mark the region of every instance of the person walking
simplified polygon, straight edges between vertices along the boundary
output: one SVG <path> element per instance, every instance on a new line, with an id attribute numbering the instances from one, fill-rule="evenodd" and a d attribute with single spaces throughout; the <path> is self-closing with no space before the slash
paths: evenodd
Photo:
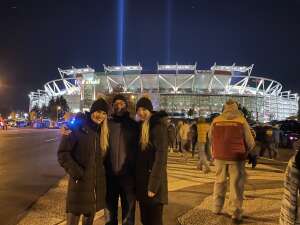
<path id="1" fill-rule="evenodd" d="M 270 160 L 277 156 L 275 152 L 274 151 L 274 139 L 272 126 L 268 125 L 270 124 L 265 124 L 263 127 L 264 133 L 262 145 L 261 151 L 260 152 L 260 156 L 264 156 L 266 149 L 268 152 Z"/>
<path id="2" fill-rule="evenodd" d="M 207 136 L 210 126 L 208 123 L 207 124 L 204 117 L 199 117 L 197 127 L 197 144 L 198 156 L 197 169 L 201 170 L 205 173 L 211 172 L 210 171 L 210 169 L 208 163 L 205 149 L 207 140 Z"/>
<path id="3" fill-rule="evenodd" d="M 189 130 L 190 136 L 190 148 L 192 151 L 192 158 L 194 158 L 196 145 L 198 137 L 197 126 L 197 125 L 196 121 L 193 121 L 190 126 L 190 132 Z"/>
<path id="4" fill-rule="evenodd" d="M 274 159 L 278 158 L 279 156 L 279 149 L 280 139 L 281 131 L 279 125 L 274 125 L 272 131 L 273 129 L 273 155 Z"/>
<path id="5" fill-rule="evenodd" d="M 189 124 L 185 121 L 183 121 L 183 123 L 180 127 L 179 132 L 180 142 L 182 154 L 183 159 L 186 163 L 188 160 L 188 153 L 190 146 L 188 138 L 189 130 L 190 129 Z"/>
<path id="6" fill-rule="evenodd" d="M 181 143 L 180 132 L 179 134 L 180 129 L 183 124 L 183 121 L 180 120 L 180 122 L 179 120 L 176 126 L 176 143 L 177 151 L 181 153 L 182 153 L 181 147 Z"/>
<path id="7" fill-rule="evenodd" d="M 222 114 L 214 119 L 209 131 L 209 135 L 212 145 L 212 152 L 216 167 L 216 177 L 213 196 L 213 213 L 220 214 L 224 204 L 227 185 L 227 177 L 229 177 L 230 192 L 229 197 L 229 206 L 232 219 L 234 223 L 240 223 L 242 220 L 242 210 L 244 187 L 246 175 L 245 168 L 245 162 L 248 152 L 253 149 L 255 144 L 249 125 L 243 115 L 239 112 L 237 103 L 233 100 L 228 100 L 225 105 Z"/>
<path id="8" fill-rule="evenodd" d="M 119 198 L 121 199 L 122 215 L 122 225 L 134 225 L 135 223 L 136 194 L 135 179 L 136 155 L 138 150 L 139 130 L 137 122 L 130 118 L 128 110 L 128 102 L 125 96 L 120 94 L 116 94 L 113 99 L 113 110 L 112 117 L 109 121 L 109 128 L 111 132 L 109 138 L 109 147 L 105 161 L 107 189 L 106 201 L 107 207 L 105 211 L 106 225 L 118 225 L 118 206 Z"/>
<path id="9" fill-rule="evenodd" d="M 140 137 L 139 150 L 137 154 L 136 181 L 136 190 L 137 198 L 140 207 L 141 221 L 143 225 L 163 225 L 163 206 L 168 203 L 167 172 L 167 165 L 168 143 L 167 138 L 168 134 L 167 127 L 167 115 L 164 111 L 158 112 L 153 112 L 153 107 L 150 99 L 143 97 L 138 100 L 136 105 L 137 115 L 141 122 L 140 125 Z"/>
<path id="10" fill-rule="evenodd" d="M 169 148 L 170 152 L 173 152 L 175 150 L 176 146 L 176 129 L 174 124 L 170 119 L 168 122 L 168 150 Z"/>
<path id="11" fill-rule="evenodd" d="M 103 99 L 99 99 L 91 105 L 90 112 L 78 118 L 79 122 L 71 128 L 72 132 L 67 135 L 63 135 L 58 150 L 58 162 L 65 170 L 69 176 L 66 204 L 67 220 L 67 225 L 79 225 L 80 216 L 83 215 L 83 225 L 92 225 L 93 223 L 95 213 L 105 207 L 105 196 L 106 192 L 105 177 L 105 171 L 103 163 L 103 159 L 108 148 L 108 140 L 109 134 L 107 120 L 108 105 Z"/>

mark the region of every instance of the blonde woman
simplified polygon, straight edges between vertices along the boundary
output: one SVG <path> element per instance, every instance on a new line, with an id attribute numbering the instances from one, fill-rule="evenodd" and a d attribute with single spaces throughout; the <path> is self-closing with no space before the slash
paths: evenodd
<path id="1" fill-rule="evenodd" d="M 80 121 L 70 130 L 73 131 L 63 135 L 58 151 L 58 160 L 60 164 L 65 170 L 69 176 L 69 182 L 66 203 L 67 221 L 67 225 L 78 225 L 79 223 L 80 216 L 83 215 L 83 225 L 92 225 L 93 223 L 95 212 L 105 208 L 105 203 L 106 188 L 105 179 L 105 172 L 103 164 L 103 158 L 108 148 L 109 135 L 107 118 L 108 106 L 104 99 L 97 99 L 92 105 L 89 114 L 85 114 L 80 118 L 76 118 Z"/>
<path id="2" fill-rule="evenodd" d="M 163 225 L 163 205 L 168 203 L 167 172 L 168 135 L 167 130 L 167 114 L 164 112 L 153 112 L 153 107 L 151 102 L 147 97 L 143 97 L 138 100 L 136 107 L 137 115 L 141 122 L 140 127 L 140 145 L 137 157 L 136 181 L 136 192 L 138 203 L 139 201 L 141 216 L 141 221 L 143 225 Z"/>

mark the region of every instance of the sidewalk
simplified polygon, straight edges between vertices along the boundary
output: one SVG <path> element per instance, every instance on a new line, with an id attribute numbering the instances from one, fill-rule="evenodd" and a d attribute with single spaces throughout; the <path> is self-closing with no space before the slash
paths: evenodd
<path id="1" fill-rule="evenodd" d="M 204 224 L 221 225 L 231 224 L 230 218 L 226 213 L 226 205 L 223 215 L 217 216 L 211 213 L 212 197 L 214 178 L 214 171 L 208 174 L 204 174 L 196 169 L 196 160 L 190 159 L 188 163 L 183 163 L 178 153 L 170 153 L 168 161 L 169 202 L 169 204 L 164 209 L 164 225 L 178 225 L 176 224 L 189 225 Z M 263 164 L 259 164 L 255 170 L 248 167 L 247 170 L 249 177 L 246 185 L 244 206 L 245 212 L 244 224 L 258 224 L 265 225 L 278 224 L 278 219 L 282 192 L 284 163 L 271 160 L 262 159 Z M 20 221 L 19 225 L 63 225 L 65 217 L 65 199 L 67 184 L 67 178 L 65 177 L 33 206 L 24 218 Z M 94 225 L 103 225 L 103 212 L 99 212 L 96 217 Z M 136 210 L 137 224 L 139 224 L 139 210 Z M 215 167 L 210 167 L 213 171 Z"/>

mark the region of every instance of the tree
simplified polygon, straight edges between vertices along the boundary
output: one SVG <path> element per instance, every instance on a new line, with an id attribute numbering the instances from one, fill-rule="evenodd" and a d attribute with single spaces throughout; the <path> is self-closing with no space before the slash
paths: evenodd
<path id="1" fill-rule="evenodd" d="M 55 97 L 52 97 L 49 102 L 48 106 L 49 114 L 49 118 L 54 121 L 58 120 L 57 119 L 57 110 L 58 110 L 57 108 L 58 104 L 57 106 L 56 101 L 54 98 Z"/>
<path id="2" fill-rule="evenodd" d="M 63 96 L 61 96 L 54 99 L 53 96 L 50 100 L 47 108 L 49 109 L 46 111 L 48 116 L 51 120 L 55 121 L 64 116 L 65 112 L 69 112 L 70 110 L 70 109 L 66 100 Z"/>
<path id="3" fill-rule="evenodd" d="M 10 116 L 12 120 L 16 120 L 16 112 L 14 111 L 13 110 L 10 114 Z"/>
<path id="4" fill-rule="evenodd" d="M 188 113 L 188 117 L 192 118 L 192 117 L 194 114 L 194 109 L 191 108 L 189 109 L 187 115 Z"/>
<path id="5" fill-rule="evenodd" d="M 39 118 L 42 116 L 41 110 L 37 104 L 33 106 L 30 112 L 34 112 L 36 117 Z"/>
<path id="6" fill-rule="evenodd" d="M 57 97 L 55 103 L 56 101 L 57 106 L 60 106 L 61 107 L 61 111 L 64 112 L 69 112 L 70 110 L 70 109 L 66 100 L 63 96 L 59 96 L 61 97 Z"/>
<path id="7" fill-rule="evenodd" d="M 43 105 L 41 109 L 41 113 L 43 118 L 49 118 L 49 107 L 45 105 Z"/>
<path id="8" fill-rule="evenodd" d="M 31 111 L 30 113 L 29 111 L 29 120 L 31 121 L 35 121 L 33 120 L 37 119 L 37 115 L 35 111 Z"/>

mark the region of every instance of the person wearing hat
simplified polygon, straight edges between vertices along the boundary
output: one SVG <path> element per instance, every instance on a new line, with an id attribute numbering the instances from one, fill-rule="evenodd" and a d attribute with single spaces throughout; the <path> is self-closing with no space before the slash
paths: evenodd
<path id="1" fill-rule="evenodd" d="M 105 215 L 106 225 L 118 225 L 118 200 L 121 199 L 122 213 L 122 225 L 135 225 L 135 217 L 136 199 L 135 180 L 136 154 L 138 147 L 138 143 L 139 131 L 137 122 L 129 117 L 128 104 L 126 97 L 120 94 L 114 96 L 112 104 L 113 108 L 112 117 L 109 121 L 109 128 L 110 132 L 109 141 L 109 147 L 105 161 L 107 189 L 106 201 L 107 207 L 105 211 Z"/>
<path id="2" fill-rule="evenodd" d="M 141 97 L 136 104 L 136 111 L 137 115 L 140 120 L 140 128 L 139 149 L 137 155 L 136 180 L 136 193 L 140 208 L 141 219 L 142 225 L 163 225 L 163 205 L 168 203 L 167 172 L 168 137 L 167 124 L 167 114 L 163 111 L 157 112 L 153 112 L 153 107 L 151 101 L 146 97 Z"/>
<path id="3" fill-rule="evenodd" d="M 109 134 L 107 117 L 108 109 L 108 105 L 104 99 L 98 99 L 91 105 L 90 113 L 82 114 L 77 118 L 78 122 L 71 129 L 68 135 L 63 135 L 58 149 L 58 162 L 65 170 L 69 177 L 66 203 L 67 221 L 67 225 L 79 225 L 80 216 L 83 215 L 83 225 L 92 225 L 93 223 L 95 213 L 100 210 L 105 208 L 105 204 L 106 186 L 105 171 L 103 163 L 104 158 L 109 145 Z"/>
<path id="4" fill-rule="evenodd" d="M 225 103 L 223 113 L 214 119 L 209 130 L 208 136 L 212 144 L 212 152 L 216 167 L 216 177 L 213 196 L 213 213 L 220 214 L 224 205 L 227 186 L 227 178 L 229 177 L 230 192 L 229 197 L 229 206 L 230 214 L 234 223 L 240 223 L 242 220 L 243 212 L 242 208 L 243 202 L 244 186 L 246 178 L 245 165 L 245 161 L 249 152 L 254 148 L 255 142 L 251 132 L 249 124 L 243 115 L 239 110 L 236 102 L 230 99 Z"/>

